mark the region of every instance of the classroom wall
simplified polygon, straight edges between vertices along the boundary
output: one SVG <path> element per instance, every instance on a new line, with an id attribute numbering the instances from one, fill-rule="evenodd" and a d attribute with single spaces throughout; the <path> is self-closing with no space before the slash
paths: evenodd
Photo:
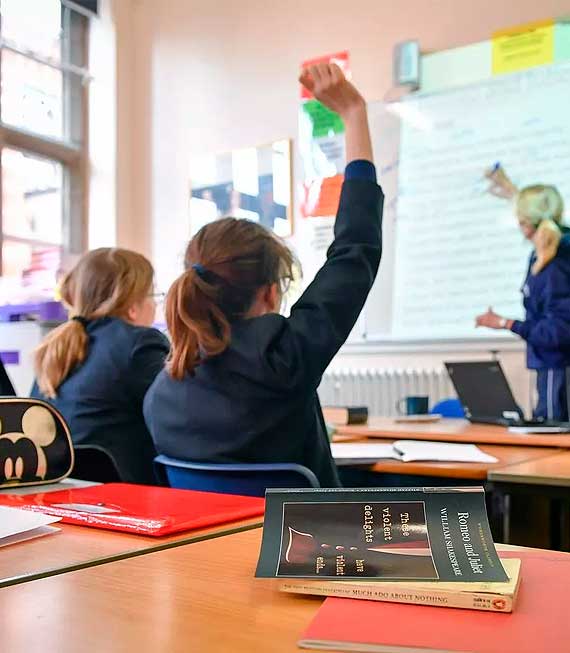
<path id="1" fill-rule="evenodd" d="M 193 152 L 222 151 L 296 136 L 298 86 L 295 78 L 299 62 L 314 55 L 349 49 L 354 78 L 368 100 L 381 100 L 391 85 L 392 49 L 395 42 L 417 37 L 423 52 L 436 51 L 487 39 L 494 29 L 570 12 L 568 0 L 517 0 L 516 4 L 509 0 L 407 0 L 401 3 L 373 0 L 349 3 L 338 0 L 291 0 L 284 2 L 217 0 L 107 0 L 115 9 L 118 54 L 117 113 L 117 236 L 120 245 L 135 247 L 151 255 L 157 268 L 158 284 L 166 285 L 179 272 L 183 241 L 188 233 L 187 200 L 189 162 Z M 487 351 L 410 351 L 405 353 L 351 354 L 340 356 L 334 364 L 367 366 L 435 366 L 443 360 L 488 356 Z M 522 348 L 504 353 L 505 364 L 520 401 L 527 405 L 528 377 L 524 370 Z"/>

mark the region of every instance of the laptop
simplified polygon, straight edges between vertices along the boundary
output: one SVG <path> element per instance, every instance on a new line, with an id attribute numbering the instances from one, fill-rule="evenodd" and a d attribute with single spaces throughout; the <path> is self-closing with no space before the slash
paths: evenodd
<path id="1" fill-rule="evenodd" d="M 467 419 L 474 423 L 494 424 L 513 427 L 532 427 L 534 432 L 554 433 L 570 431 L 570 424 L 537 418 L 531 420 L 525 419 L 523 412 L 516 402 L 499 361 L 479 361 L 477 362 L 452 362 L 444 363 L 459 399 L 464 409 Z"/>

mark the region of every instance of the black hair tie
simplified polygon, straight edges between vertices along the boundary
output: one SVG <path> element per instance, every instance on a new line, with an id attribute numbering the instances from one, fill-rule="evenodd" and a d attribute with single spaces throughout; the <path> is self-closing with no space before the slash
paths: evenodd
<path id="1" fill-rule="evenodd" d="M 85 317 L 81 316 L 75 316 L 71 318 L 72 320 L 77 322 L 82 325 L 84 329 L 86 329 L 88 325 L 89 321 Z"/>

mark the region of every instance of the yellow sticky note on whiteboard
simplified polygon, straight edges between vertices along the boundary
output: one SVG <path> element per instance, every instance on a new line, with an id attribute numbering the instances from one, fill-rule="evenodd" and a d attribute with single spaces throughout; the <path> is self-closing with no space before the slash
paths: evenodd
<path id="1" fill-rule="evenodd" d="M 554 20 L 545 20 L 494 32 L 492 39 L 492 74 L 501 74 L 513 72 L 536 66 L 551 64 L 554 60 Z"/>

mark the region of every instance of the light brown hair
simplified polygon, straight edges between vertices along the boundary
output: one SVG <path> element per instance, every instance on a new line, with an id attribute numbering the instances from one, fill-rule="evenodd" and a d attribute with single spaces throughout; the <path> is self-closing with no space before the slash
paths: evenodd
<path id="1" fill-rule="evenodd" d="M 186 373 L 193 374 L 196 366 L 208 358 L 220 354 L 228 347 L 231 337 L 231 323 L 244 317 L 254 302 L 257 291 L 264 286 L 288 282 L 293 278 L 294 258 L 288 247 L 268 230 L 253 221 L 225 218 L 204 226 L 189 243 L 185 255 L 185 271 L 174 283 L 167 294 L 165 311 L 168 330 L 171 338 L 171 351 L 167 363 L 167 369 L 174 379 L 182 379 Z"/>
<path id="2" fill-rule="evenodd" d="M 86 359 L 89 339 L 83 322 L 106 317 L 115 317 L 126 319 L 130 308 L 143 300 L 152 290 L 154 272 L 151 264 L 143 255 L 129 250 L 117 248 L 99 248 L 84 255 L 63 281 L 60 290 L 62 301 L 69 310 L 71 318 L 80 316 L 80 321 L 71 319 L 50 332 L 35 351 L 35 372 L 40 391 L 47 397 L 55 398 L 59 387 L 72 371 Z"/>

